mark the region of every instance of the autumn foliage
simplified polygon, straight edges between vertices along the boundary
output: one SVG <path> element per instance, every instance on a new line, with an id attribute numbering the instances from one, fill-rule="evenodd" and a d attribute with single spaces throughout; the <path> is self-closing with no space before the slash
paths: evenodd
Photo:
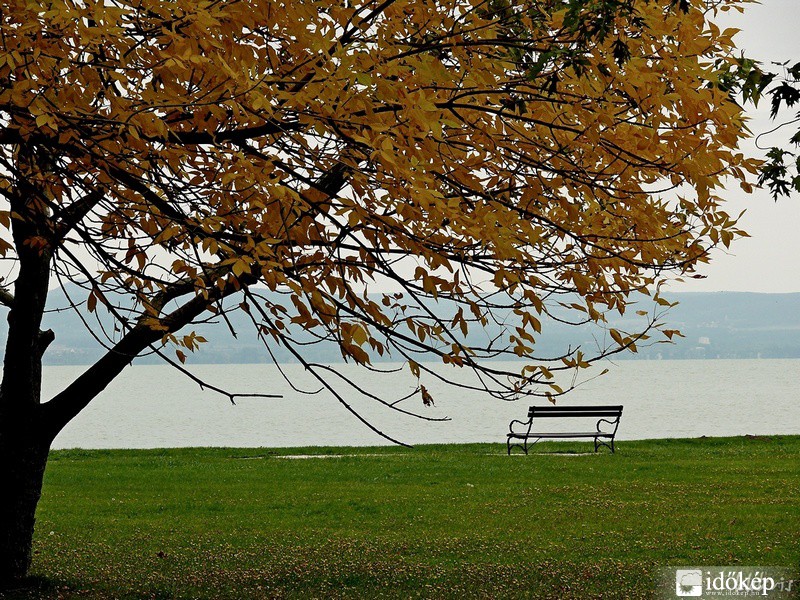
<path id="1" fill-rule="evenodd" d="M 103 303 L 120 323 L 114 344 L 137 332 L 141 338 L 128 354 L 165 341 L 193 349 L 198 339 L 173 334 L 236 291 L 246 291 L 245 308 L 266 340 L 303 352 L 292 341 L 293 326 L 339 342 L 344 357 L 367 364 L 372 356 L 390 353 L 419 373 L 419 353 L 437 353 L 443 362 L 478 366 L 482 357 L 512 355 L 532 358 L 521 382 L 541 382 L 553 368 L 536 369 L 535 340 L 544 313 L 568 294 L 579 319 L 602 322 L 605 310 L 624 311 L 632 291 L 650 289 L 667 273 L 689 273 L 715 243 L 728 245 L 738 232 L 717 197 L 724 176 L 743 183 L 754 167 L 736 148 L 744 134 L 742 112 L 713 81 L 733 53 L 732 31 L 721 32 L 706 17 L 734 2 L 606 1 L 391 1 L 354 5 L 325 2 L 218 1 L 54 2 L 41 4 L 11 0 L 1 11 L 0 93 L 2 192 L 10 206 L 0 217 L 9 234 L 0 239 L 5 259 L 17 259 L 21 247 L 48 254 L 51 271 L 87 287 L 89 311 Z M 500 307 L 515 311 L 519 324 L 489 348 L 470 348 L 453 332 L 481 326 Z M 430 311 L 426 299 L 447 300 L 453 312 L 446 320 Z M 568 368 L 589 359 L 582 348 L 558 358 Z M 282 303 L 249 290 L 255 283 L 286 295 Z M 613 347 L 629 346 L 637 340 L 612 330 Z M 131 294 L 129 304 L 110 302 L 111 292 Z M 389 283 L 402 292 L 374 296 Z"/>

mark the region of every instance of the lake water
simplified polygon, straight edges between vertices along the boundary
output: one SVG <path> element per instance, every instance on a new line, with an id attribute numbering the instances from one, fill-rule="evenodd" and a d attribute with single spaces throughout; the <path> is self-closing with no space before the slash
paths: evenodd
<path id="1" fill-rule="evenodd" d="M 169 366 L 131 366 L 61 432 L 55 441 L 55 448 L 138 448 L 204 446 L 273 447 L 316 445 L 372 445 L 389 443 L 362 424 L 330 394 L 304 395 L 292 390 L 272 365 L 202 365 L 191 367 L 197 375 L 232 392 L 283 393 L 282 399 L 242 398 L 233 406 L 224 396 L 203 390 Z M 609 366 L 610 372 L 579 387 L 560 401 L 566 404 L 623 404 L 625 408 L 618 433 L 618 439 L 783 434 L 800 434 L 800 360 L 690 360 L 681 361 L 621 361 Z M 425 408 L 418 395 L 400 405 L 432 417 L 451 417 L 449 422 L 427 422 L 399 414 L 351 392 L 344 392 L 355 409 L 384 432 L 405 443 L 504 442 L 510 419 L 525 417 L 529 401 L 505 402 L 422 379 L 435 400 L 435 407 Z M 383 375 L 370 373 L 348 365 L 335 366 L 354 376 L 360 385 L 392 401 L 414 390 L 416 383 L 409 373 Z M 43 393 L 45 399 L 65 386 L 86 367 L 45 366 Z M 283 366 L 297 385 L 311 389 L 314 383 L 297 364 Z"/>

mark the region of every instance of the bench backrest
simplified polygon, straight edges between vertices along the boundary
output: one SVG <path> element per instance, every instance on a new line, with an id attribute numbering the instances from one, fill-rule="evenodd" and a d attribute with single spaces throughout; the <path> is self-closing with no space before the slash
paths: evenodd
<path id="1" fill-rule="evenodd" d="M 529 418 L 554 417 L 609 417 L 613 419 L 617 419 L 621 416 L 623 405 L 613 405 L 611 406 L 530 406 L 528 414 Z"/>

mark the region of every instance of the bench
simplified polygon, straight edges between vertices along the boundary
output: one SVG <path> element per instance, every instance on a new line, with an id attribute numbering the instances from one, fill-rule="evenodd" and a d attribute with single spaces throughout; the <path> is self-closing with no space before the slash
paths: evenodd
<path id="1" fill-rule="evenodd" d="M 608 406 L 530 406 L 527 421 L 513 420 L 509 425 L 509 432 L 507 436 L 508 455 L 512 454 L 510 449 L 515 446 L 521 448 L 527 455 L 530 446 L 545 438 L 589 438 L 594 440 L 595 452 L 603 445 L 614 452 L 614 440 L 623 409 L 622 405 Z M 564 432 L 550 432 L 542 431 L 539 423 L 541 418 L 576 418 L 599 417 L 594 431 Z M 601 423 L 607 424 L 601 429 Z M 529 444 L 530 439 L 535 440 Z"/>

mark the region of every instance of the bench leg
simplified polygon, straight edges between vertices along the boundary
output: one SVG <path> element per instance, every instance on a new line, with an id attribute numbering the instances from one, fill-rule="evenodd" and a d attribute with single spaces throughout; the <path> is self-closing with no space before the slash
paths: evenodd
<path id="1" fill-rule="evenodd" d="M 610 443 L 603 441 L 596 437 L 594 440 L 595 448 L 595 452 L 598 452 L 600 446 L 604 446 L 610 449 L 612 453 L 616 453 L 615 452 L 614 438 L 612 438 Z"/>
<path id="2" fill-rule="evenodd" d="M 543 438 L 536 437 L 536 438 L 527 438 L 522 438 L 523 442 L 511 444 L 511 438 L 507 438 L 507 454 L 510 455 L 512 447 L 519 447 L 523 451 L 525 455 L 528 455 L 530 448 L 541 440 Z M 533 439 L 533 443 L 528 441 Z"/>
<path id="3" fill-rule="evenodd" d="M 511 443 L 512 438 L 507 438 L 507 453 L 510 457 L 511 453 L 511 449 L 514 447 L 517 447 L 527 454 L 527 449 L 523 443 Z M 527 440 L 523 441 L 526 445 Z"/>
<path id="4" fill-rule="evenodd" d="M 511 444 L 511 438 L 507 438 L 507 453 L 510 457 L 512 447 L 517 447 L 521 449 L 526 456 L 528 453 L 528 438 L 523 438 L 522 443 L 517 443 Z"/>

